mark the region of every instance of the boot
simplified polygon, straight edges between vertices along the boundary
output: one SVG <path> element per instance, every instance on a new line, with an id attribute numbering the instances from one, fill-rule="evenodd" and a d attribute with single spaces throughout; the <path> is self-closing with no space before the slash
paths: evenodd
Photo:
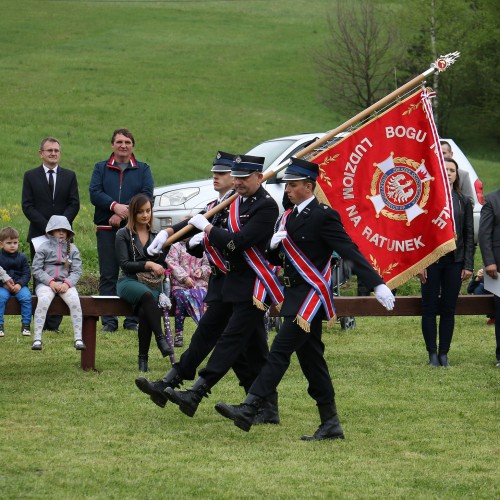
<path id="1" fill-rule="evenodd" d="M 450 367 L 450 365 L 448 359 L 447 353 L 440 353 L 438 356 L 440 366 L 445 367 Z"/>
<path id="2" fill-rule="evenodd" d="M 174 347 L 183 347 L 183 332 L 178 332 L 180 333 L 175 334 L 174 341 Z"/>
<path id="3" fill-rule="evenodd" d="M 232 420 L 236 426 L 246 432 L 249 432 L 260 407 L 265 403 L 265 400 L 255 395 L 249 393 L 242 404 L 238 405 L 228 405 L 222 402 L 216 404 L 215 407 L 216 411 L 226 418 Z"/>
<path id="4" fill-rule="evenodd" d="M 139 353 L 138 359 L 139 371 L 144 372 L 148 372 L 148 355 L 140 354 Z"/>
<path id="5" fill-rule="evenodd" d="M 210 388 L 204 378 L 199 378 L 189 390 L 183 391 L 176 391 L 172 388 L 169 387 L 165 389 L 166 396 L 171 402 L 177 404 L 182 412 L 188 416 L 193 417 L 203 397 L 207 397 L 210 392 Z"/>
<path id="6" fill-rule="evenodd" d="M 335 439 L 344 439 L 344 435 L 339 420 L 336 409 L 335 403 L 324 405 L 318 405 L 321 423 L 314 435 L 310 436 L 306 435 L 301 437 L 301 440 L 308 441 Z"/>
<path id="7" fill-rule="evenodd" d="M 259 409 L 253 421 L 253 425 L 266 424 L 279 424 L 280 422 L 279 414 L 278 409 L 278 393 L 276 392 L 270 396 L 266 398 L 263 404 Z"/>
<path id="8" fill-rule="evenodd" d="M 168 387 L 175 388 L 180 386 L 183 381 L 182 377 L 179 375 L 175 367 L 172 367 L 163 378 L 153 382 L 149 382 L 145 377 L 140 377 L 136 378 L 135 383 L 139 390 L 140 390 L 146 394 L 150 395 L 150 399 L 157 405 L 162 408 L 164 408 L 168 400 L 168 399 L 164 391 Z"/>
<path id="9" fill-rule="evenodd" d="M 172 348 L 168 344 L 166 336 L 162 333 L 161 335 L 157 335 L 155 332 L 155 337 L 158 348 L 160 351 L 163 357 L 169 356 L 173 354 L 174 352 Z"/>
<path id="10" fill-rule="evenodd" d="M 437 367 L 441 366 L 439 361 L 438 356 L 436 351 L 429 351 L 429 365 L 432 367 Z"/>

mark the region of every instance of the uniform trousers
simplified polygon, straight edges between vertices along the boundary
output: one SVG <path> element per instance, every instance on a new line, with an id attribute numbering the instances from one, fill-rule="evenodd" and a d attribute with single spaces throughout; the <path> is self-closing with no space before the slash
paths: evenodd
<path id="1" fill-rule="evenodd" d="M 266 360 L 268 352 L 268 348 L 264 323 L 264 317 L 265 311 L 259 309 L 253 305 L 252 301 L 232 303 L 232 313 L 204 369 L 200 370 L 199 374 L 211 388 L 228 372 L 230 368 L 236 366 L 235 371 L 240 367 L 239 362 L 246 361 L 246 372 L 245 379 L 240 378 L 240 384 L 248 391 L 249 384 L 253 383 Z"/>
<path id="2" fill-rule="evenodd" d="M 318 313 L 311 323 L 311 332 L 306 332 L 294 321 L 296 316 L 285 316 L 283 323 L 272 344 L 267 362 L 248 392 L 262 398 L 266 398 L 275 391 L 290 364 L 291 355 L 296 352 L 302 370 L 308 382 L 308 394 L 320 405 L 330 404 L 334 401 L 335 395 L 334 389 L 324 355 L 325 346 L 321 339 L 322 331 L 322 318 Z"/>
<path id="3" fill-rule="evenodd" d="M 196 370 L 213 349 L 224 331 L 233 311 L 232 304 L 217 301 L 209 302 L 207 308 L 200 320 L 190 342 L 189 347 L 181 356 L 179 360 L 174 366 L 181 377 L 185 380 L 193 380 L 196 374 Z M 245 352 L 240 355 L 233 364 L 232 368 L 236 375 L 242 387 L 247 391 L 257 375 L 256 370 L 250 363 L 256 356 L 252 350 L 256 348 L 252 342 L 249 351 Z M 257 337 L 261 336 L 263 332 L 260 332 Z"/>

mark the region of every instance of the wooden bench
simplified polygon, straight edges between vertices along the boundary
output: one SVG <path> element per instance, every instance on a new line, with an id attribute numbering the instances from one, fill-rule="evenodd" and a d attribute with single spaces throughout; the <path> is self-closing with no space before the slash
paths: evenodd
<path id="1" fill-rule="evenodd" d="M 132 307 L 127 303 L 118 297 L 104 298 L 99 298 L 88 296 L 80 297 L 83 316 L 83 329 L 82 333 L 87 349 L 81 352 L 81 369 L 86 370 L 95 370 L 97 326 L 98 318 L 103 315 L 114 316 L 127 316 L 133 314 Z M 421 298 L 417 296 L 397 296 L 394 309 L 389 311 L 382 307 L 374 297 L 335 297 L 334 301 L 337 317 L 384 316 L 420 316 L 422 311 Z M 494 314 L 494 306 L 493 295 L 468 296 L 458 296 L 456 315 L 479 315 Z M 49 314 L 62 315 L 69 315 L 69 309 L 60 297 L 56 296 L 49 309 Z M 7 302 L 5 314 L 10 315 L 20 315 L 20 307 L 17 300 L 12 298 Z M 34 312 L 37 302 L 37 296 L 32 297 Z M 277 316 L 276 312 L 273 308 L 270 315 Z"/>

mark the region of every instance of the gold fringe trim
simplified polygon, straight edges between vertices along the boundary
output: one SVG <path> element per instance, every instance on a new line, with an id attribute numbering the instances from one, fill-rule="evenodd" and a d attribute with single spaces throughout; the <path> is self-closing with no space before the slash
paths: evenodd
<path id="1" fill-rule="evenodd" d="M 298 315 L 297 315 L 295 319 L 295 321 L 301 329 L 302 328 L 305 332 L 310 333 L 310 323 L 308 323 L 305 319 Z"/>
<path id="2" fill-rule="evenodd" d="M 327 328 L 329 329 L 333 328 L 333 327 L 336 323 L 337 316 L 335 314 L 331 319 L 327 321 Z"/>
<path id="3" fill-rule="evenodd" d="M 265 311 L 267 311 L 268 307 L 266 304 L 259 300 L 254 297 L 253 298 L 253 305 L 254 305 L 259 309 Z"/>

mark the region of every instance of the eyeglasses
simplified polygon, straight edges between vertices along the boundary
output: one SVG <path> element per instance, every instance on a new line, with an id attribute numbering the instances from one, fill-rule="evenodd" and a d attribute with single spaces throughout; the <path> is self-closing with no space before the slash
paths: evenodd
<path id="1" fill-rule="evenodd" d="M 60 149 L 45 149 L 47 150 L 42 150 L 42 152 L 56 153 L 60 153 Z"/>

